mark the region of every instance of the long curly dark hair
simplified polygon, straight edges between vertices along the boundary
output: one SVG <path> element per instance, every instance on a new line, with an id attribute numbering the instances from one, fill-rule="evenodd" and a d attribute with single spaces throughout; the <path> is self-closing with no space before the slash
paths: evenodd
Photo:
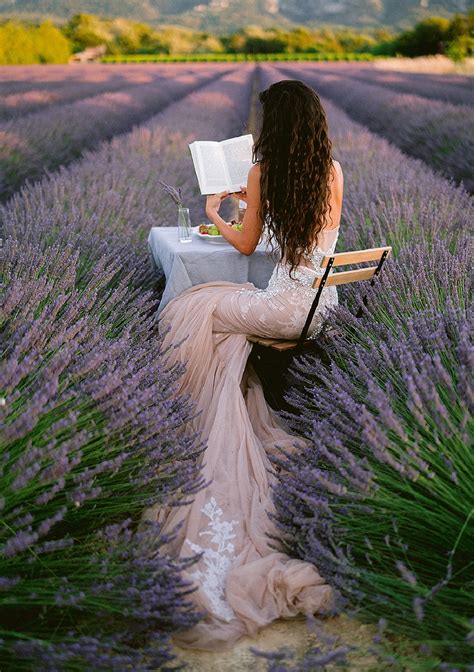
<path id="1" fill-rule="evenodd" d="M 277 245 L 283 258 L 290 264 L 290 275 L 296 267 L 303 253 L 309 253 L 324 225 L 326 213 L 330 210 L 330 181 L 332 162 L 332 145 L 328 135 L 326 116 L 318 95 L 311 87 L 298 80 L 283 80 L 273 84 L 259 95 L 263 108 L 262 129 L 253 149 L 253 160 L 260 163 L 261 174 L 260 181 L 261 192 L 259 213 L 267 228 L 270 242 Z"/>

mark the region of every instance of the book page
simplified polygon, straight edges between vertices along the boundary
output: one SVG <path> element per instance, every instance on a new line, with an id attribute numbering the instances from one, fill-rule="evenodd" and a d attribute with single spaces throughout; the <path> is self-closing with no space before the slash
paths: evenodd
<path id="1" fill-rule="evenodd" d="M 253 136 L 250 134 L 242 136 L 224 141 L 220 143 L 222 147 L 230 182 L 226 190 L 233 192 L 240 191 L 241 185 L 247 186 L 248 173 L 253 164 L 252 159 Z"/>
<path id="2" fill-rule="evenodd" d="M 191 154 L 194 162 L 200 188 L 202 194 L 214 194 L 228 189 L 228 178 L 222 150 L 220 143 L 208 141 L 196 141 L 190 145 Z"/>
<path id="3" fill-rule="evenodd" d="M 194 143 L 189 144 L 189 147 L 191 154 L 195 170 L 198 180 L 200 190 L 202 195 L 203 183 L 199 164 L 199 160 L 197 154 L 196 146 L 196 142 L 192 142 Z"/>

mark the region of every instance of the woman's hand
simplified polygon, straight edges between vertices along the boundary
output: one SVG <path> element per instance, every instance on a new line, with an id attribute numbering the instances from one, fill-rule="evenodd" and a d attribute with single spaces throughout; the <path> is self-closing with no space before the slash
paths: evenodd
<path id="1" fill-rule="evenodd" d="M 247 187 L 245 186 L 240 186 L 240 191 L 232 194 L 234 197 L 247 203 Z"/>
<path id="2" fill-rule="evenodd" d="M 217 194 L 208 195 L 206 202 L 206 214 L 210 211 L 214 212 L 218 212 L 222 201 L 226 199 L 230 194 L 227 190 L 226 192 L 221 192 Z"/>

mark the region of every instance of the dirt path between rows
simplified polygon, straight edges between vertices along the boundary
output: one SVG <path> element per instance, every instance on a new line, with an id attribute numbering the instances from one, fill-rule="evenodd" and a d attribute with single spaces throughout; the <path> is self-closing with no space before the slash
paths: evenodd
<path id="1" fill-rule="evenodd" d="M 202 651 L 182 649 L 176 646 L 175 649 L 179 662 L 186 663 L 186 672 L 266 672 L 267 664 L 265 660 L 258 658 L 250 651 L 251 647 L 267 652 L 273 652 L 284 647 L 294 650 L 300 656 L 309 648 L 318 644 L 317 636 L 308 630 L 304 617 L 289 619 L 279 619 L 265 628 L 254 638 L 242 638 L 231 651 L 215 653 Z M 371 645 L 374 628 L 343 616 L 326 621 L 324 630 L 329 634 L 339 636 L 338 645 L 346 644 L 365 648 Z M 373 667 L 375 661 L 356 652 L 350 656 L 352 663 L 349 669 L 355 672 L 369 672 Z"/>

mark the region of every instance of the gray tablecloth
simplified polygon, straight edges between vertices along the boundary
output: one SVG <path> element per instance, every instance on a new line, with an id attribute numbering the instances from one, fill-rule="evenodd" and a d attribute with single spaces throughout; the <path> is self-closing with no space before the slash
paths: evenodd
<path id="1" fill-rule="evenodd" d="M 157 270 L 165 272 L 166 284 L 158 310 L 158 314 L 174 298 L 190 287 L 215 280 L 224 280 L 237 283 L 252 282 L 256 287 L 265 288 L 272 273 L 275 263 L 267 253 L 265 245 L 261 243 L 252 255 L 247 256 L 240 253 L 230 245 L 213 243 L 201 239 L 194 234 L 191 242 L 179 243 L 177 227 L 153 227 L 150 232 L 148 241 L 152 262 Z"/>

